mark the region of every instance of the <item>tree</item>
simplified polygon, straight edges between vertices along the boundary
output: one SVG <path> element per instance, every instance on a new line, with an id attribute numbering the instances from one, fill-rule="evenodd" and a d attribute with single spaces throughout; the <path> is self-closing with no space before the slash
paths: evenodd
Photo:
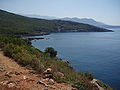
<path id="1" fill-rule="evenodd" d="M 50 47 L 49 47 L 45 49 L 45 53 L 46 53 L 51 57 L 56 57 L 57 53 L 57 52 L 54 48 Z"/>

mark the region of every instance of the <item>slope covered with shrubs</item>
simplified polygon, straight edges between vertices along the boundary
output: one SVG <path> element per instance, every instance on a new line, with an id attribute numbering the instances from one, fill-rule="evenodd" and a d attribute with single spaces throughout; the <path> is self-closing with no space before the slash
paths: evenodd
<path id="1" fill-rule="evenodd" d="M 52 56 L 47 52 L 51 50 L 46 49 L 45 52 L 43 52 L 31 46 L 30 42 L 19 38 L 6 36 L 2 35 L 0 35 L 0 47 L 6 56 L 7 56 L 14 59 L 16 62 L 23 66 L 30 67 L 31 67 L 35 70 L 42 75 L 43 71 L 47 69 L 47 68 L 51 68 L 54 72 L 53 71 L 54 80 L 56 80 L 58 82 L 63 82 L 72 84 L 75 87 L 79 89 L 77 90 L 98 90 L 98 89 L 95 85 L 90 83 L 90 82 L 94 77 L 91 73 L 75 72 L 75 71 L 68 62 L 58 59 L 59 58 L 55 56 L 57 55 Z M 104 88 L 106 90 L 111 90 L 111 88 L 105 84 L 104 83 L 100 83 Z M 59 73 L 61 73 L 65 76 L 61 77 Z M 53 51 L 54 53 L 54 49 L 52 49 Z"/>

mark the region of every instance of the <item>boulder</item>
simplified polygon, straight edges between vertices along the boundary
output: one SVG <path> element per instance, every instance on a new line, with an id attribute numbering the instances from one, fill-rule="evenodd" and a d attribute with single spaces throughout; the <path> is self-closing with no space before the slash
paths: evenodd
<path id="1" fill-rule="evenodd" d="M 9 83 L 8 86 L 10 88 L 15 87 L 17 85 L 14 83 Z"/>
<path id="2" fill-rule="evenodd" d="M 46 78 L 53 78 L 53 73 L 51 68 L 49 68 L 45 70 L 43 74 L 44 76 L 43 75 L 44 80 Z"/>
<path id="3" fill-rule="evenodd" d="M 4 65 L 1 65 L 0 63 L 0 72 L 4 72 L 5 70 Z"/>
<path id="4" fill-rule="evenodd" d="M 6 76 L 10 78 L 13 76 L 20 75 L 20 73 L 16 72 L 6 72 L 5 75 Z"/>
<path id="5" fill-rule="evenodd" d="M 45 86 L 48 86 L 46 83 L 40 80 L 36 83 L 39 84 L 41 84 Z"/>
<path id="6" fill-rule="evenodd" d="M 52 73 L 52 69 L 50 68 L 49 68 L 45 70 L 44 73 L 44 74 L 48 73 Z"/>
<path id="7" fill-rule="evenodd" d="M 51 85 L 55 84 L 55 81 L 53 79 L 49 79 L 48 84 Z"/>
<path id="8" fill-rule="evenodd" d="M 17 84 L 13 81 L 2 81 L 4 82 L 0 82 L 0 84 L 5 85 L 6 85 L 10 88 L 17 86 L 15 85 Z"/>
<path id="9" fill-rule="evenodd" d="M 64 74 L 61 72 L 57 72 L 57 75 L 62 78 L 64 78 Z"/>

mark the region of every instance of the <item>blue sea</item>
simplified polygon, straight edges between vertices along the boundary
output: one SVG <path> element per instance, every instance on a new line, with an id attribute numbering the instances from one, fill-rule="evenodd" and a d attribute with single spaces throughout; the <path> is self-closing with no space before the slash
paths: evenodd
<path id="1" fill-rule="evenodd" d="M 47 47 L 51 47 L 55 48 L 58 52 L 58 57 L 59 57 L 65 60 L 68 60 L 75 69 L 76 71 L 85 72 L 91 72 L 95 75 L 97 79 L 101 80 L 106 83 L 112 87 L 118 89 L 116 90 L 120 90 L 120 30 L 118 27 L 117 29 L 113 29 L 114 32 L 85 32 L 67 33 L 53 33 L 49 35 L 43 36 L 34 36 L 37 37 L 43 37 L 46 39 L 37 40 L 33 40 L 32 43 L 33 46 L 41 50 L 43 50 Z"/>

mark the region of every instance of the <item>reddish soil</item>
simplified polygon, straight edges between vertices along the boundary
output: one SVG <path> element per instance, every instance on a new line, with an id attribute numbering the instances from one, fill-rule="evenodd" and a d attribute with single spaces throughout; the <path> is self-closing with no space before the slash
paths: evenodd
<path id="1" fill-rule="evenodd" d="M 70 84 L 62 83 L 56 83 L 51 85 L 47 84 L 46 83 L 40 74 L 33 73 L 35 72 L 35 71 L 28 69 L 25 67 L 23 67 L 18 64 L 13 60 L 3 55 L 3 52 L 0 52 L 0 90 L 75 90 Z M 38 81 L 43 81 L 43 83 L 38 83 Z"/>

